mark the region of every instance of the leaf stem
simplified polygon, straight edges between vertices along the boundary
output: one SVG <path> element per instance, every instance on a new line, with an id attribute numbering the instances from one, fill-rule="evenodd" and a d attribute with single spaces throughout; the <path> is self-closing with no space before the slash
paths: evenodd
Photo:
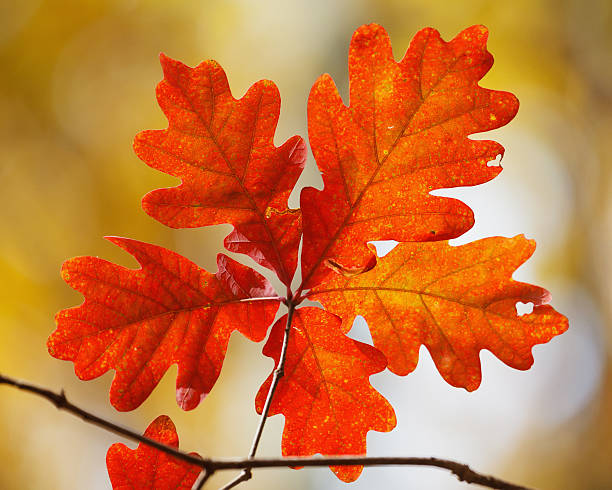
<path id="1" fill-rule="evenodd" d="M 288 310 L 286 324 L 284 332 L 282 348 L 278 366 L 274 372 L 273 377 L 261 415 L 260 422 L 253 440 L 249 454 L 249 458 L 253 458 L 255 455 L 259 444 L 270 408 L 273 396 L 280 380 L 284 375 L 284 369 L 285 365 L 291 326 L 296 304 L 288 297 Z"/>
<path id="2" fill-rule="evenodd" d="M 63 391 L 58 393 L 21 381 L 0 374 L 0 383 L 32 393 L 48 400 L 58 408 L 78 416 L 86 422 L 162 451 L 181 460 L 199 467 L 204 470 L 196 483 L 202 487 L 216 471 L 261 468 L 295 467 L 352 466 L 358 465 L 367 466 L 430 466 L 448 470 L 461 481 L 499 490 L 531 490 L 526 487 L 510 483 L 492 476 L 484 475 L 473 470 L 467 465 L 455 461 L 429 457 L 377 457 L 355 456 L 305 457 L 277 458 L 255 458 L 251 456 L 241 459 L 213 459 L 197 457 L 161 443 L 92 414 L 68 401 Z M 223 488 L 229 489 L 246 480 L 246 477 L 238 477 Z M 290 325 L 290 317 L 287 323 Z"/>
<path id="3" fill-rule="evenodd" d="M 247 460 L 252 460 L 257 451 L 268 415 L 274 394 L 280 380 L 284 375 L 284 369 L 292 321 L 295 309 L 297 305 L 289 295 L 286 300 L 288 308 L 286 324 L 284 331 L 282 349 L 277 368 L 275 369 L 271 383 L 252 444 Z M 224 486 L 221 490 L 228 490 L 245 481 L 249 480 L 252 476 L 251 467 L 245 467 L 237 477 Z M 202 486 L 198 487 L 194 485 L 193 490 L 200 490 Z"/>

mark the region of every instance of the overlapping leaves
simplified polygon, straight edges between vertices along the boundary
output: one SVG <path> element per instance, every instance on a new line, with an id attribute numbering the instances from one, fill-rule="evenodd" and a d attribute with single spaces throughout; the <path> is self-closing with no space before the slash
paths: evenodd
<path id="1" fill-rule="evenodd" d="M 296 310 L 292 325 L 292 334 L 289 339 L 285 369 L 287 375 L 280 379 L 270 410 L 270 416 L 281 412 L 285 417 L 285 426 L 282 439 L 282 455 L 313 455 L 318 453 L 342 455 L 365 454 L 365 436 L 369 430 L 387 432 L 395 427 L 395 414 L 390 405 L 369 383 L 369 376 L 385 369 L 387 360 L 377 349 L 349 338 L 341 331 L 341 318 L 318 308 L 307 307 Z M 273 358 L 278 366 L 286 317 L 282 317 L 274 326 L 263 350 L 264 355 Z M 345 467 L 331 467 L 341 480 L 354 481 L 361 472 L 361 467 Z M 256 398 L 256 410 L 261 414 L 272 379 L 271 375 L 261 387 Z"/>
<path id="2" fill-rule="evenodd" d="M 330 77 L 324 74 L 314 85 L 308 101 L 309 140 L 325 185 L 322 191 L 311 188 L 303 189 L 301 196 L 301 207 L 304 217 L 304 240 L 302 256 L 302 271 L 305 288 L 311 288 L 329 276 L 331 268 L 346 272 L 361 272 L 372 267 L 374 257 L 365 244 L 374 240 L 420 241 L 441 240 L 459 236 L 473 226 L 473 212 L 458 200 L 430 195 L 433 189 L 481 184 L 495 177 L 502 169 L 486 165 L 504 151 L 496 142 L 469 140 L 468 135 L 500 127 L 513 118 L 518 108 L 518 102 L 512 94 L 481 88 L 477 83 L 492 66 L 492 57 L 486 49 L 487 30 L 480 25 L 467 29 L 449 43 L 442 41 L 438 32 L 432 29 L 424 29 L 416 35 L 402 61 L 398 63 L 393 59 L 389 37 L 382 27 L 374 24 L 362 27 L 355 32 L 349 49 L 350 107 L 344 105 Z"/>
<path id="3" fill-rule="evenodd" d="M 229 251 L 245 254 L 274 273 L 287 288 L 287 301 L 293 309 L 307 297 L 320 301 L 327 311 L 312 307 L 296 308 L 286 345 L 285 373 L 274 395 L 269 414 L 285 415 L 282 449 L 284 455 L 363 454 L 368 430 L 389 431 L 396 425 L 392 407 L 369 383 L 369 376 L 386 368 L 403 376 L 416 367 L 420 345 L 427 346 L 442 376 L 451 384 L 473 390 L 480 384 L 479 350 L 488 349 L 513 368 L 527 369 L 533 361 L 531 349 L 567 329 L 567 320 L 547 305 L 549 294 L 541 288 L 511 280 L 512 272 L 530 256 L 535 245 L 522 237 L 488 239 L 453 248 L 446 240 L 464 234 L 473 224 L 473 212 L 458 200 L 430 195 L 434 189 L 481 184 L 495 177 L 502 168 L 486 164 L 505 151 L 497 142 L 469 139 L 469 135 L 501 127 L 513 118 L 519 106 L 513 94 L 482 88 L 477 84 L 493 64 L 486 47 L 487 31 L 482 25 L 468 28 L 446 43 L 435 29 L 424 29 L 416 35 L 401 62 L 394 61 L 389 38 L 383 28 L 374 24 L 358 28 L 349 49 L 350 104 L 345 106 L 328 74 L 314 84 L 308 102 L 309 139 L 325 188 L 301 190 L 301 210 L 289 209 L 287 202 L 305 163 L 305 142 L 296 135 L 278 148 L 272 143 L 280 109 L 279 92 L 271 81 L 256 82 L 240 100 L 232 96 L 224 71 L 212 60 L 191 68 L 161 55 L 164 78 L 157 88 L 157 99 L 169 122 L 168 129 L 140 132 L 133 147 L 147 165 L 181 179 L 179 186 L 151 191 L 143 200 L 144 211 L 168 226 L 182 229 L 229 222 L 234 228 L 224 243 Z M 281 300 L 264 277 L 220 254 L 218 272 L 212 275 L 170 250 L 124 238 L 110 239 L 136 257 L 142 268 L 133 271 L 91 256 L 67 260 L 62 272 L 67 283 L 86 297 L 83 305 L 58 313 L 57 328 L 48 341 L 51 355 L 74 362 L 77 376 L 89 380 L 113 368 L 116 373 L 109 397 L 118 410 L 131 410 L 143 402 L 172 363 L 178 364 L 177 401 L 183 409 L 193 409 L 211 389 L 218 377 L 231 333 L 236 329 L 252 341 L 263 341 Z M 280 363 L 287 315 L 273 325 L 262 353 Z M 357 314 L 366 317 L 374 342 L 374 348 L 345 336 Z M 403 242 L 387 256 L 378 259 L 366 242 L 389 239 Z M 356 480 L 362 468 L 340 467 L 331 469 L 344 481 Z M 293 293 L 290 289 L 302 240 L 301 284 Z M 256 397 L 256 409 L 261 412 L 273 378 L 267 378 Z M 533 312 L 519 317 L 515 309 L 517 301 L 534 303 Z"/>
<path id="4" fill-rule="evenodd" d="M 511 280 L 512 273 L 534 252 L 535 244 L 521 236 L 510 239 L 498 237 L 481 240 L 457 247 L 450 246 L 446 241 L 419 243 L 402 243 L 380 260 L 373 270 L 352 278 L 336 275 L 332 281 L 314 288 L 310 297 L 322 303 L 326 309 L 340 316 L 344 323 L 344 330 L 349 331 L 356 315 L 362 315 L 369 325 L 374 344 L 387 358 L 390 370 L 399 375 L 406 375 L 416 367 L 420 345 L 426 345 L 440 373 L 449 384 L 473 391 L 479 386 L 481 379 L 479 351 L 486 348 L 508 365 L 517 369 L 528 369 L 533 363 L 531 348 L 536 344 L 544 343 L 567 329 L 567 320 L 546 303 L 551 299 L 549 293 L 543 288 Z M 533 312 L 521 316 L 517 314 L 516 302 L 533 303 Z"/>
<path id="5" fill-rule="evenodd" d="M 301 232 L 301 216 L 299 210 L 288 210 L 287 200 L 304 166 L 306 155 L 305 142 L 296 135 L 278 149 L 272 144 L 280 110 L 280 98 L 277 87 L 268 80 L 257 81 L 240 100 L 233 99 L 224 70 L 215 62 L 209 59 L 193 69 L 162 55 L 161 62 L 165 79 L 157 86 L 157 99 L 169 122 L 168 129 L 141 132 L 135 139 L 134 151 L 146 164 L 181 179 L 182 183 L 177 187 L 152 191 L 143 198 L 143 210 L 162 223 L 175 228 L 188 228 L 227 223 L 234 225 L 235 229 L 225 240 L 229 250 L 250 255 L 259 263 L 273 270 L 285 284 L 290 284 L 295 269 Z"/>
<path id="6" fill-rule="evenodd" d="M 49 352 L 57 358 L 74 361 L 76 375 L 87 380 L 100 376 L 110 369 L 115 369 L 116 373 L 110 392 L 111 403 L 119 410 L 133 410 L 147 398 L 171 364 L 178 363 L 177 401 L 184 410 L 195 408 L 203 397 L 209 393 L 219 375 L 231 333 L 236 329 L 251 340 L 261 341 L 280 304 L 277 299 L 251 300 L 272 297 L 272 288 L 267 280 L 254 271 L 220 254 L 218 258 L 218 272 L 213 275 L 177 254 L 161 247 L 123 238 L 111 237 L 111 241 L 132 254 L 143 267 L 138 270 L 130 270 L 94 257 L 78 257 L 65 262 L 61 274 L 69 285 L 85 295 L 85 301 L 81 306 L 61 311 L 56 318 L 58 327 L 48 340 Z"/>

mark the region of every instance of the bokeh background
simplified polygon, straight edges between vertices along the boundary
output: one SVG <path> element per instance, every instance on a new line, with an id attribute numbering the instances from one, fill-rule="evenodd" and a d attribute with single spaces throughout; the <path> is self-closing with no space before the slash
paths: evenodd
<path id="1" fill-rule="evenodd" d="M 216 59 L 226 69 L 234 95 L 239 98 L 257 79 L 270 78 L 278 84 L 283 100 L 277 144 L 296 133 L 307 137 L 305 108 L 309 89 L 320 73 L 331 73 L 346 100 L 348 42 L 356 26 L 377 21 L 389 30 L 397 60 L 402 57 L 414 32 L 425 26 L 437 27 L 447 41 L 468 25 L 482 23 L 491 30 L 489 46 L 497 61 L 482 85 L 516 93 L 522 103 L 517 118 L 508 126 L 487 135 L 506 146 L 502 174 L 491 183 L 466 190 L 444 191 L 467 201 L 475 210 L 477 225 L 457 243 L 487 236 L 524 234 L 538 241 L 537 253 L 514 277 L 546 286 L 553 294 L 553 305 L 570 318 L 570 331 L 546 345 L 534 348 L 536 363 L 528 372 L 514 371 L 484 351 L 482 388 L 471 394 L 445 384 L 424 349 L 416 372 L 404 378 L 382 373 L 371 380 L 396 408 L 399 426 L 390 434 L 368 434 L 370 455 L 430 455 L 463 461 L 484 472 L 543 489 L 612 489 L 612 93 L 612 4 L 607 0 L 465 0 L 454 2 L 438 0 L 217 0 L 195 1 L 123 0 L 3 0 L 0 4 L 0 371 L 57 390 L 65 388 L 70 400 L 98 414 L 141 431 L 161 412 L 170 415 L 178 427 L 182 448 L 211 456 L 246 455 L 257 421 L 253 406 L 254 394 L 271 369 L 271 360 L 260 355 L 261 346 L 234 335 L 220 380 L 206 401 L 194 412 L 184 413 L 175 406 L 173 388 L 177 369 L 172 367 L 149 400 L 133 413 L 117 413 L 110 407 L 107 395 L 112 373 L 90 382 L 78 381 L 70 364 L 50 358 L 44 342 L 54 328 L 53 315 L 59 310 L 82 300 L 60 280 L 59 269 L 64 259 L 77 255 L 97 255 L 131 267 L 134 261 L 102 238 L 106 234 L 132 237 L 175 249 L 211 271 L 227 227 L 173 231 L 152 220 L 140 210 L 140 198 L 152 188 L 173 185 L 176 181 L 145 166 L 131 151 L 132 138 L 139 130 L 167 126 L 154 98 L 154 85 L 162 78 L 157 55 L 162 51 L 193 66 L 207 57 Z M 110 489 L 104 463 L 107 447 L 120 439 L 56 409 L 42 399 L 0 385 L 0 489 Z M 353 488 L 451 489 L 467 487 L 441 470 L 418 468 L 367 469 Z M 312 470 L 260 470 L 244 489 L 347 488 L 326 469 Z M 278 455 L 283 421 L 280 415 L 269 420 L 260 455 Z M 311 156 L 301 184 L 321 184 Z M 351 335 L 367 340 L 367 329 L 358 323 Z M 229 472 L 214 477 L 212 489 L 233 477 Z"/>

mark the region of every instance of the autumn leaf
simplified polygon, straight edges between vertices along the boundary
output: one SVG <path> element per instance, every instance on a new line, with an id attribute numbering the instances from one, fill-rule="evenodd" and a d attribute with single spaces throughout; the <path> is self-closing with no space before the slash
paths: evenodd
<path id="1" fill-rule="evenodd" d="M 480 350 L 487 349 L 512 368 L 527 369 L 533 364 L 532 348 L 566 331 L 568 320 L 547 304 L 551 296 L 542 288 L 512 280 L 512 274 L 534 252 L 535 244 L 523 237 L 489 238 L 454 248 L 446 240 L 462 235 L 475 223 L 470 207 L 457 200 L 430 194 L 435 189 L 479 185 L 497 176 L 502 167 L 487 165 L 505 151 L 496 141 L 469 139 L 470 135 L 505 126 L 515 115 L 519 104 L 511 93 L 481 88 L 478 84 L 494 63 L 486 48 L 487 32 L 483 26 L 469 27 L 448 43 L 432 28 L 418 32 L 400 63 L 394 60 L 389 38 L 383 27 L 373 24 L 357 28 L 349 49 L 350 106 L 345 106 L 331 78 L 325 74 L 314 84 L 308 100 L 309 139 L 325 188 L 304 188 L 301 193 L 301 209 L 288 209 L 288 199 L 303 169 L 307 152 L 304 141 L 296 135 L 278 148 L 273 143 L 281 102 L 276 86 L 265 79 L 254 84 L 241 99 L 233 98 L 223 69 L 211 59 L 193 68 L 161 55 L 164 78 L 157 87 L 157 99 L 169 122 L 168 129 L 144 131 L 135 138 L 134 149 L 145 164 L 182 180 L 177 187 L 153 190 L 142 201 L 146 213 L 174 229 L 229 223 L 234 227 L 223 243 L 229 251 L 245 254 L 275 273 L 287 287 L 286 299 L 276 296 L 269 282 L 255 271 L 219 254 L 217 274 L 211 274 L 171 250 L 125 238 L 108 238 L 138 259 L 141 269 L 128 269 L 95 257 L 77 257 L 66 262 L 61 273 L 68 284 L 86 297 L 82 305 L 61 311 L 48 344 L 50 355 L 73 362 L 78 378 L 89 380 L 115 369 L 109 400 L 119 410 L 131 410 L 142 404 L 172 364 L 178 364 L 176 398 L 182 409 L 191 410 L 210 392 L 220 373 L 231 334 L 237 330 L 252 341 L 263 341 L 282 301 L 290 312 L 274 324 L 263 350 L 281 372 L 280 360 L 286 346 L 283 374 L 274 392 L 271 374 L 261 387 L 254 403 L 261 414 L 269 393 L 273 392 L 268 415 L 284 414 L 285 422 L 281 445 L 283 456 L 365 455 L 368 431 L 390 432 L 397 422 L 391 405 L 370 385 L 370 376 L 386 369 L 403 376 L 415 369 L 421 344 L 426 346 L 445 381 L 472 391 L 481 384 Z M 153 450 L 114 445 L 108 455 L 112 484 L 147 488 L 188 487 L 195 470 Z M 146 433 L 177 447 L 176 432 L 169 418 L 157 418 Z M 375 346 L 350 339 L 346 334 L 359 314 L 367 320 Z M 389 239 L 401 242 L 391 253 L 378 259 L 368 242 Z M 340 480 L 357 480 L 362 467 L 331 467 Z M 297 267 L 300 241 L 302 282 L 296 291 L 289 289 Z M 532 313 L 517 315 L 517 302 L 533 303 Z M 319 301 L 325 309 L 302 306 L 304 299 Z"/>
<path id="2" fill-rule="evenodd" d="M 163 452 L 142 443 L 140 443 L 135 451 L 120 443 L 116 443 L 109 448 L 106 458 L 108 472 L 113 490 L 191 490 L 193 484 L 199 475 L 201 468 L 177 459 Z M 156 418 L 145 431 L 145 436 L 172 447 L 179 448 L 179 441 L 174 424 L 169 417 L 163 415 Z M 196 453 L 189 453 L 193 456 L 200 456 Z"/>
<path id="3" fill-rule="evenodd" d="M 535 243 L 521 235 L 511 239 L 499 237 L 489 238 L 455 247 L 446 242 L 402 243 L 378 261 L 374 269 L 357 277 L 347 278 L 337 275 L 325 285 L 314 288 L 309 298 L 322 303 L 326 309 L 342 317 L 344 330 L 348 331 L 357 315 L 363 316 L 369 325 L 374 344 L 387 358 L 390 371 L 405 376 L 417 366 L 419 347 L 425 344 L 443 378 L 453 386 L 475 390 L 481 383 L 479 351 L 486 348 L 509 366 L 523 371 L 533 365 L 532 346 L 546 342 L 567 330 L 567 319 L 548 305 L 550 294 L 543 288 L 511 280 L 512 274 L 535 251 Z M 533 312 L 518 316 L 516 302 L 533 303 Z"/>
<path id="4" fill-rule="evenodd" d="M 62 276 L 67 283 L 86 297 L 84 303 L 79 307 L 62 310 L 56 317 L 57 329 L 47 341 L 51 356 L 74 362 L 76 375 L 83 380 L 93 379 L 113 368 L 116 372 L 110 391 L 110 401 L 116 409 L 123 411 L 135 409 L 146 399 L 170 366 L 176 362 L 178 369 L 176 395 L 178 404 L 185 410 L 194 409 L 210 391 L 219 375 L 231 333 L 236 330 L 255 342 L 263 340 L 279 305 L 278 299 L 264 299 L 275 296 L 270 283 L 256 272 L 219 253 L 218 272 L 212 275 L 180 255 L 161 247 L 125 238 L 109 237 L 108 239 L 134 256 L 143 268 L 136 270 L 128 269 L 95 257 L 78 257 L 67 261 L 62 268 Z"/>
<path id="5" fill-rule="evenodd" d="M 330 76 L 325 74 L 313 85 L 308 102 L 309 140 L 324 182 L 323 190 L 308 188 L 302 189 L 301 202 L 304 224 L 302 259 L 303 289 L 309 289 L 329 276 L 331 270 L 352 274 L 368 270 L 375 263 L 373 255 L 364 244 L 371 240 L 424 241 L 448 239 L 461 235 L 473 226 L 473 214 L 469 207 L 457 200 L 429 194 L 434 189 L 476 185 L 490 180 L 500 172 L 501 167 L 487 166 L 487 162 L 503 154 L 503 147 L 492 141 L 469 140 L 468 135 L 501 127 L 513 118 L 518 108 L 518 101 L 512 94 L 478 87 L 478 82 L 492 66 L 493 58 L 486 49 L 487 31 L 483 26 L 474 26 L 463 31 L 450 42 L 444 42 L 435 29 L 423 29 L 415 36 L 401 63 L 394 62 L 389 36 L 381 26 L 372 24 L 359 27 L 352 38 L 349 53 L 350 107 L 344 105 Z"/>
<path id="6" fill-rule="evenodd" d="M 147 165 L 181 179 L 182 183 L 177 187 L 152 191 L 143 198 L 143 208 L 150 215 L 164 224 L 176 228 L 188 228 L 227 223 L 234 225 L 235 229 L 226 240 L 228 250 L 247 254 L 260 264 L 275 271 L 284 284 L 289 285 L 295 271 L 301 231 L 301 215 L 299 210 L 289 210 L 287 200 L 303 168 L 306 157 L 306 147 L 303 139 L 295 135 L 279 148 L 274 147 L 273 140 L 280 109 L 280 98 L 277 87 L 268 80 L 259 81 L 239 100 L 233 99 L 224 70 L 214 61 L 208 60 L 193 69 L 161 54 L 164 78 L 157 88 L 157 99 L 169 122 L 169 127 L 164 130 L 144 131 L 137 136 L 134 143 L 135 152 Z"/>
<path id="7" fill-rule="evenodd" d="M 305 456 L 320 453 L 324 455 L 357 455 L 366 453 L 366 435 L 369 430 L 388 432 L 396 426 L 395 414 L 390 405 L 369 383 L 369 376 L 385 369 L 386 361 L 383 355 L 373 347 L 349 338 L 340 329 L 341 319 L 319 308 L 305 307 L 295 310 L 284 369 L 285 374 L 279 381 L 270 410 L 269 415 L 281 413 L 285 416 L 285 426 L 282 438 L 282 452 L 284 456 Z M 274 326 L 263 350 L 264 355 L 273 358 L 278 366 L 287 317 L 283 316 Z M 360 474 L 363 467 L 331 467 L 337 476 L 344 481 L 354 481 Z M 258 413 L 262 411 L 272 379 L 271 375 L 259 390 L 256 399 L 256 406 Z"/>

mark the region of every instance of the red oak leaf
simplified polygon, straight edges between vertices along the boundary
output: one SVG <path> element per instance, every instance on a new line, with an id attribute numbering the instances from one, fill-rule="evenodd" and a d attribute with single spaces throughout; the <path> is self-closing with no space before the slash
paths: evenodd
<path id="1" fill-rule="evenodd" d="M 405 376 L 417 366 L 419 346 L 426 345 L 440 373 L 449 384 L 473 391 L 481 384 L 479 350 L 488 349 L 507 365 L 523 371 L 533 365 L 532 346 L 546 342 L 568 329 L 567 319 L 547 304 L 551 295 L 543 288 L 511 280 L 513 272 L 533 254 L 536 244 L 520 235 L 511 239 L 498 237 L 484 239 L 454 248 L 446 242 L 401 243 L 387 255 L 379 259 L 375 268 L 357 277 L 347 278 L 337 275 L 325 285 L 315 288 L 309 296 L 323 304 L 326 309 L 342 317 L 344 330 L 349 331 L 356 315 L 362 315 L 368 323 L 375 346 L 385 354 L 392 372 Z M 533 303 L 533 313 L 518 316 L 516 302 Z"/>
<path id="2" fill-rule="evenodd" d="M 110 401 L 116 409 L 123 411 L 135 409 L 145 400 L 172 364 L 178 365 L 176 398 L 179 405 L 186 410 L 194 409 L 210 391 L 219 375 L 231 333 L 236 329 L 252 341 L 262 341 L 279 305 L 278 299 L 261 299 L 274 296 L 273 289 L 267 280 L 254 271 L 220 254 L 218 258 L 218 272 L 212 275 L 180 255 L 161 247 L 125 238 L 109 237 L 108 239 L 134 256 L 143 268 L 136 270 L 128 269 L 95 257 L 78 257 L 67 261 L 62 268 L 62 276 L 71 287 L 85 295 L 85 302 L 79 307 L 62 310 L 56 317 L 57 329 L 47 341 L 51 356 L 74 362 L 76 376 L 85 380 L 96 378 L 111 369 L 116 371 L 110 392 Z"/>
<path id="3" fill-rule="evenodd" d="M 469 27 L 448 43 L 432 28 L 418 32 L 401 62 L 394 61 L 388 34 L 375 23 L 356 29 L 349 51 L 350 105 L 345 106 L 328 74 L 315 82 L 308 100 L 309 140 L 324 182 L 323 191 L 308 187 L 301 192 L 301 210 L 288 209 L 288 200 L 306 161 L 306 143 L 297 135 L 278 148 L 273 142 L 280 109 L 279 91 L 271 81 L 257 81 L 241 99 L 233 99 L 224 71 L 210 59 L 193 68 L 161 55 L 164 78 L 156 88 L 159 103 L 169 122 L 168 129 L 140 132 L 133 149 L 147 165 L 181 179 L 177 187 L 153 190 L 142 199 L 145 212 L 174 229 L 228 223 L 235 227 L 225 240 L 226 249 L 245 254 L 275 273 L 287 287 L 286 303 L 294 321 L 285 338 L 287 314 L 274 325 L 262 352 L 278 366 L 285 346 L 284 374 L 272 396 L 269 415 L 285 415 L 281 452 L 287 456 L 365 454 L 367 431 L 391 431 L 397 422 L 391 405 L 370 385 L 369 376 L 388 368 L 401 376 L 415 369 L 421 344 L 427 347 L 445 381 L 474 391 L 481 382 L 479 351 L 486 348 L 511 367 L 527 370 L 533 362 L 532 348 L 567 330 L 567 319 L 546 304 L 551 297 L 544 289 L 512 280 L 512 273 L 533 253 L 534 243 L 522 237 L 486 239 L 455 248 L 445 240 L 461 235 L 474 224 L 472 209 L 458 200 L 431 195 L 434 189 L 476 185 L 494 178 L 502 168 L 487 164 L 505 151 L 496 141 L 470 140 L 469 135 L 501 127 L 513 118 L 519 106 L 513 94 L 481 88 L 478 84 L 494 63 L 486 48 L 487 32 L 483 26 Z M 255 342 L 263 340 L 281 302 L 268 281 L 253 270 L 219 254 L 217 274 L 211 274 L 172 251 L 138 241 L 114 237 L 109 239 L 133 255 L 142 268 L 128 269 L 94 257 L 77 257 L 66 262 L 61 273 L 68 284 L 86 297 L 83 304 L 57 314 L 57 329 L 48 340 L 49 353 L 58 358 L 73 361 L 78 378 L 91 379 L 115 369 L 109 400 L 119 410 L 133 410 L 145 400 L 172 364 L 178 364 L 176 399 L 184 410 L 194 409 L 211 390 L 220 373 L 231 334 L 236 330 Z M 113 488 L 188 488 L 200 471 L 141 445 L 135 452 L 115 444 L 107 456 Z M 146 435 L 179 446 L 171 420 L 161 417 L 149 427 Z M 346 336 L 357 314 L 366 317 L 375 347 L 353 340 Z M 366 242 L 392 239 L 401 242 L 389 255 L 378 259 Z M 256 394 L 256 410 L 261 413 L 272 386 L 271 375 Z M 362 467 L 331 467 L 341 480 L 354 481 Z M 290 289 L 301 241 L 302 283 L 295 292 Z M 516 302 L 533 302 L 533 313 L 517 315 Z M 307 298 L 319 301 L 328 311 L 299 304 Z"/>
<path id="4" fill-rule="evenodd" d="M 175 458 L 141 442 L 135 451 L 120 443 L 115 443 L 109 449 L 106 457 L 107 467 L 113 490 L 191 490 L 193 484 L 199 475 L 201 468 Z M 156 418 L 145 431 L 145 436 L 173 447 L 178 448 L 179 442 L 174 424 L 168 416 L 163 415 Z M 193 456 L 200 456 L 196 453 L 189 453 Z"/>
<path id="5" fill-rule="evenodd" d="M 518 108 L 518 101 L 512 94 L 480 88 L 477 83 L 492 66 L 493 58 L 486 48 L 487 30 L 481 26 L 469 27 L 448 43 L 442 41 L 438 32 L 432 29 L 424 29 L 415 36 L 403 60 L 398 63 L 394 61 L 388 35 L 382 27 L 372 24 L 358 28 L 352 39 L 349 53 L 350 107 L 344 105 L 330 76 L 324 74 L 313 86 L 308 103 L 309 140 L 318 166 L 323 175 L 324 189 L 305 188 L 301 195 L 304 230 L 302 257 L 303 289 L 311 288 L 325 278 L 332 269 L 351 274 L 369 269 L 376 262 L 364 243 L 372 240 L 425 241 L 446 239 L 460 236 L 473 225 L 473 214 L 469 207 L 457 200 L 429 194 L 434 189 L 481 184 L 496 176 L 502 168 L 486 165 L 503 151 L 503 147 L 492 141 L 473 141 L 467 135 L 501 127 L 513 118 Z"/>
<path id="6" fill-rule="evenodd" d="M 143 200 L 143 208 L 150 215 L 168 226 L 180 228 L 229 223 L 236 227 L 226 240 L 228 250 L 247 254 L 262 265 L 273 270 L 286 285 L 290 285 L 296 266 L 297 252 L 301 234 L 301 218 L 299 210 L 287 210 L 287 200 L 303 168 L 306 157 L 306 148 L 303 139 L 295 135 L 279 148 L 274 147 L 273 140 L 280 109 L 280 98 L 277 87 L 270 81 L 262 80 L 253 85 L 242 99 L 237 100 L 232 97 L 225 73 L 215 61 L 207 60 L 194 69 L 161 54 L 164 78 L 157 87 L 158 101 L 170 123 L 166 130 L 144 131 L 137 136 L 134 143 L 135 152 L 146 164 L 181 179 L 183 183 L 177 187 L 152 191 Z"/>
<path id="7" fill-rule="evenodd" d="M 304 456 L 319 453 L 326 455 L 357 455 L 366 453 L 366 435 L 369 430 L 388 432 L 396 426 L 395 414 L 390 405 L 369 383 L 369 376 L 383 370 L 387 365 L 383 355 L 373 347 L 349 338 L 340 329 L 341 319 L 319 308 L 305 307 L 295 311 L 288 345 L 283 377 L 279 381 L 270 409 L 269 415 L 281 413 L 285 416 L 285 426 L 282 439 L 282 452 L 284 456 Z M 278 366 L 282 345 L 283 333 L 287 319 L 286 315 L 274 325 L 263 351 L 264 355 L 273 358 Z M 344 481 L 353 481 L 361 474 L 362 466 L 352 467 L 331 467 L 337 476 Z M 256 410 L 261 414 L 272 379 L 271 375 L 259 390 L 256 400 Z"/>

